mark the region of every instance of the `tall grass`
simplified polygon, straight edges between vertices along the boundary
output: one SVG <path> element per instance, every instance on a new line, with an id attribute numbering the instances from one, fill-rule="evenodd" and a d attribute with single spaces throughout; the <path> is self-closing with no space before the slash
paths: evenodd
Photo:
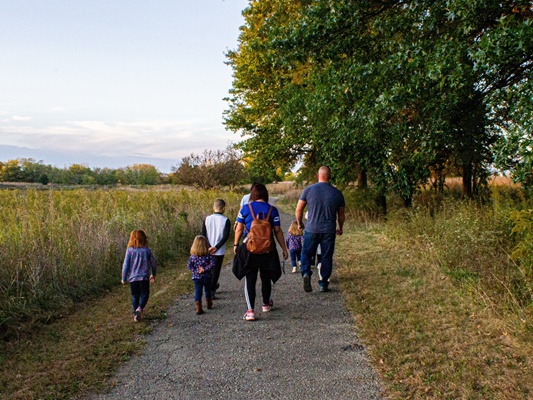
<path id="1" fill-rule="evenodd" d="M 55 318 L 66 307 L 84 299 L 94 297 L 118 283 L 124 254 L 131 229 L 142 229 L 147 232 L 149 243 L 160 265 L 187 251 L 194 235 L 199 233 L 203 217 L 212 212 L 213 200 L 217 197 L 224 197 L 228 204 L 238 204 L 237 195 L 209 191 L 161 190 L 82 190 L 37 191 L 31 190 L 0 191 L 0 258 L 2 265 L 0 269 L 0 337 L 5 339 L 36 322 Z M 227 211 L 231 216 L 237 212 L 229 206 Z"/>
<path id="2" fill-rule="evenodd" d="M 520 237 L 512 233 L 517 221 L 510 218 L 527 205 L 527 200 L 514 189 L 492 187 L 492 197 L 486 202 L 458 201 L 450 197 L 430 206 L 421 203 L 409 210 L 396 210 L 390 213 L 386 226 L 387 235 L 409 247 L 418 249 L 457 283 L 468 286 L 487 306 L 499 313 L 511 312 L 522 316 L 533 302 L 531 286 L 532 274 L 524 274 L 523 266 L 511 257 L 514 248 L 520 244 Z"/>

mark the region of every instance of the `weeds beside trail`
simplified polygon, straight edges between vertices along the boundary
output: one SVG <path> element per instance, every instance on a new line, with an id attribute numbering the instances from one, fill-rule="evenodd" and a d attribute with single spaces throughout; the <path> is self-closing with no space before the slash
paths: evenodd
<path id="1" fill-rule="evenodd" d="M 84 189 L 39 191 L 33 190 L 0 190 L 0 257 L 2 264 L 0 271 L 0 340 L 10 340 L 31 330 L 42 322 L 49 323 L 81 301 L 96 298 L 119 283 L 120 271 L 129 234 L 134 229 L 142 229 L 148 234 L 148 241 L 160 265 L 188 251 L 193 238 L 200 230 L 202 218 L 211 213 L 214 199 L 223 195 L 230 204 L 238 204 L 238 194 L 211 191 L 139 189 L 129 189 L 89 190 Z M 228 212 L 235 213 L 232 207 Z"/>
<path id="2" fill-rule="evenodd" d="M 151 284 L 151 294 L 142 322 L 134 324 L 132 320 L 131 297 L 128 284 L 114 288 L 105 296 L 93 301 L 79 304 L 77 311 L 47 325 L 41 326 L 32 336 L 20 341 L 4 343 L 0 366 L 0 398 L 16 400 L 37 399 L 71 399 L 82 393 L 102 388 L 104 382 L 114 374 L 118 365 L 135 355 L 144 347 L 145 335 L 151 331 L 154 323 L 165 318 L 168 309 L 178 296 L 192 290 L 192 283 L 189 272 L 186 268 L 186 258 L 182 258 L 158 273 L 155 283 Z"/>
<path id="3" fill-rule="evenodd" d="M 533 394 L 532 353 L 531 342 L 533 338 L 524 321 L 515 314 L 502 312 L 484 301 L 477 284 L 460 282 L 444 271 L 431 255 L 431 251 L 407 237 L 395 238 L 384 224 L 368 227 L 358 226 L 349 228 L 338 242 L 336 252 L 338 269 L 347 304 L 355 316 L 361 338 L 367 345 L 375 366 L 380 369 L 390 399 L 527 399 Z"/>

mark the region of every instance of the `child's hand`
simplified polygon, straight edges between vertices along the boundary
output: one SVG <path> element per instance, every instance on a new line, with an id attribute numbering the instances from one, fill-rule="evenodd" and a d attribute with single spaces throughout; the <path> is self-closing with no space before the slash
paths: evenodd
<path id="1" fill-rule="evenodd" d="M 198 267 L 198 270 L 197 270 L 199 274 L 205 273 L 204 272 L 204 268 L 202 267 Z"/>
<path id="2" fill-rule="evenodd" d="M 150 277 L 150 281 L 152 284 L 155 280 L 154 276 L 152 274 Z"/>
<path id="3" fill-rule="evenodd" d="M 124 285 L 125 283 L 125 281 L 123 280 L 121 280 L 121 284 Z"/>

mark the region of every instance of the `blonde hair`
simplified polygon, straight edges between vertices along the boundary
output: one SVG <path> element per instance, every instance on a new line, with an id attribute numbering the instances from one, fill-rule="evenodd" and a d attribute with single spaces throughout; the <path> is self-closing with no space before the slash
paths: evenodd
<path id="1" fill-rule="evenodd" d="M 226 204 L 224 200 L 218 198 L 214 201 L 214 205 L 213 208 L 215 212 L 223 212 L 225 208 Z"/>
<path id="2" fill-rule="evenodd" d="M 147 247 L 147 238 L 146 233 L 142 230 L 133 230 L 130 235 L 129 241 L 127 247 L 139 248 L 140 247 Z"/>
<path id="3" fill-rule="evenodd" d="M 298 224 L 296 221 L 293 221 L 290 226 L 288 231 L 291 235 L 296 236 L 302 236 L 303 232 L 299 229 Z"/>
<path id="4" fill-rule="evenodd" d="M 201 235 L 197 235 L 194 240 L 190 250 L 190 254 L 192 255 L 201 256 L 205 256 L 209 255 L 209 243 L 206 237 Z"/>

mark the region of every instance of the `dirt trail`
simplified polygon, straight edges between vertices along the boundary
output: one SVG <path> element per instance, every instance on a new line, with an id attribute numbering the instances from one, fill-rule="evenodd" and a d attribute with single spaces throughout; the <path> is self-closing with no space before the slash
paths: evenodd
<path id="1" fill-rule="evenodd" d="M 286 272 L 273 288 L 274 309 L 268 313 L 261 313 L 259 282 L 255 322 L 241 320 L 246 308 L 242 282 L 235 279 L 227 262 L 221 274 L 220 288 L 212 310 L 207 310 L 204 315 L 197 316 L 194 311 L 194 297 L 193 293 L 182 296 L 169 310 L 167 319 L 154 329 L 153 333 L 146 337 L 147 343 L 143 354 L 129 361 L 120 368 L 113 380 L 114 384 L 108 393 L 89 395 L 86 400 L 109 399 L 247 399 L 381 399 L 379 383 L 367 360 L 364 349 L 356 336 L 353 319 L 344 306 L 334 273 L 329 293 L 320 293 L 313 274 L 313 293 L 304 293 L 300 274 L 291 274 L 290 262 L 286 262 Z M 293 216 L 281 214 L 282 226 L 285 233 Z"/>

